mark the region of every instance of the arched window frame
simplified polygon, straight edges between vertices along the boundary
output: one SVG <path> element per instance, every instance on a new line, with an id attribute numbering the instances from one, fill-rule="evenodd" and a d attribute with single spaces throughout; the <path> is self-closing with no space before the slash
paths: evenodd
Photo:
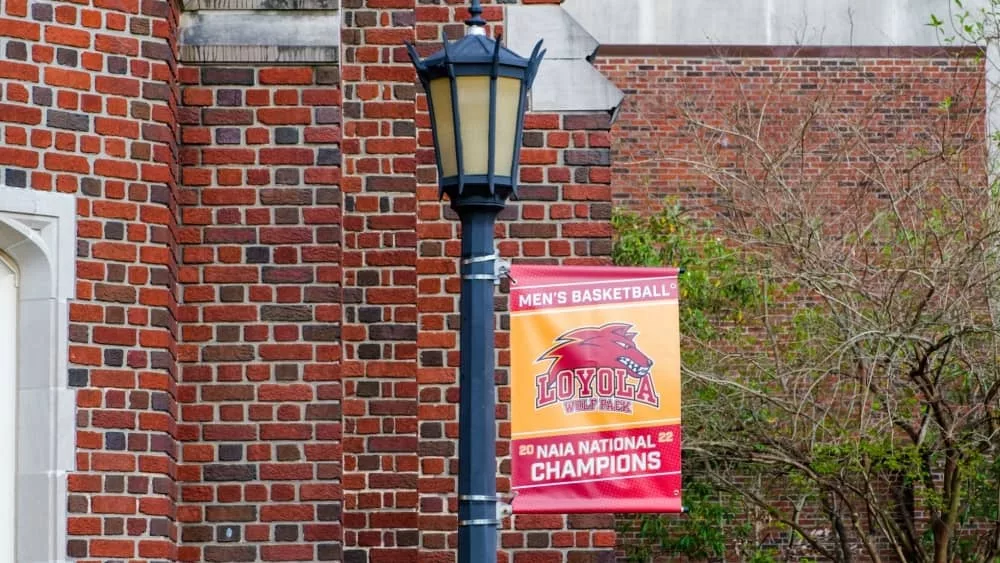
<path id="1" fill-rule="evenodd" d="M 75 392 L 68 384 L 68 306 L 75 293 L 75 198 L 71 195 L 0 186 L 0 250 L 12 260 L 19 275 L 18 312 L 16 519 L 16 539 L 17 561 L 21 563 L 66 561 L 67 476 L 75 467 Z"/>
<path id="2" fill-rule="evenodd" d="M 0 250 L 0 452 L 9 452 L 16 449 L 17 399 L 16 384 L 18 353 L 18 296 L 19 272 L 15 262 Z M 16 511 L 16 458 L 5 456 L 0 462 L 0 561 L 14 563 L 16 543 L 14 539 Z"/>

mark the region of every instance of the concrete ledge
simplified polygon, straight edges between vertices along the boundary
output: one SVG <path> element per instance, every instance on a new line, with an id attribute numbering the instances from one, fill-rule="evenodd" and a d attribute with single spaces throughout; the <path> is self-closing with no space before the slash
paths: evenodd
<path id="1" fill-rule="evenodd" d="M 571 112 L 615 112 L 623 100 L 624 94 L 587 60 L 581 59 L 545 59 L 541 65 L 531 95 L 531 110 L 536 111 Z"/>
<path id="2" fill-rule="evenodd" d="M 648 57 L 653 58 L 672 57 L 688 58 L 692 57 L 759 58 L 874 58 L 923 59 L 963 57 L 968 58 L 984 56 L 984 50 L 978 47 L 918 46 L 795 46 L 777 45 L 773 46 L 761 45 L 674 45 L 630 44 L 626 45 L 606 44 L 599 47 L 597 53 L 598 57 Z"/>
<path id="3" fill-rule="evenodd" d="M 339 60 L 340 16 L 338 12 L 330 10 L 302 12 L 259 11 L 243 10 L 244 11 L 188 12 L 181 15 L 180 58 L 182 62 L 199 63 L 335 63 Z M 201 2 L 214 0 L 196 0 Z"/>
<path id="4" fill-rule="evenodd" d="M 558 5 L 527 5 L 507 7 L 508 46 L 516 52 L 524 54 L 530 53 L 537 41 L 541 38 L 547 51 L 532 90 L 530 108 L 534 111 L 577 112 L 615 112 L 623 98 L 622 92 L 591 65 L 590 61 L 598 48 L 598 42 L 565 11 Z"/>
<path id="5" fill-rule="evenodd" d="M 562 6 L 575 20 L 602 44 L 664 44 L 683 45 L 716 44 L 726 45 L 939 46 L 941 41 L 935 30 L 927 25 L 933 13 L 946 20 L 952 0 L 689 0 L 683 3 L 660 0 L 566 0 Z M 965 4 L 975 13 L 978 6 L 989 6 L 985 0 L 966 0 Z"/>
<path id="6" fill-rule="evenodd" d="M 184 62 L 208 64 L 221 63 L 256 63 L 260 62 L 277 63 L 337 63 L 339 58 L 339 47 L 288 47 L 247 45 L 221 46 L 180 46 L 180 60 Z"/>
<path id="7" fill-rule="evenodd" d="M 592 35 L 575 21 L 560 5 L 538 5 L 536 6 L 512 6 L 507 8 L 508 46 L 517 53 L 530 53 L 538 39 L 545 39 L 544 47 L 547 51 L 545 59 L 575 59 L 586 58 L 592 55 L 599 45 Z"/>
<path id="8" fill-rule="evenodd" d="M 242 10 L 295 10 L 299 11 L 312 10 L 338 10 L 340 6 L 340 0 L 183 0 L 183 7 L 184 11 L 215 10 L 233 11 Z"/>

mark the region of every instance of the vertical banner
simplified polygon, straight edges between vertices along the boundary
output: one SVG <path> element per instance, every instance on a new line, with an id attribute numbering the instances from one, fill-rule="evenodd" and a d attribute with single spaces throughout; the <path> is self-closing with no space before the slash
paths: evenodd
<path id="1" fill-rule="evenodd" d="M 514 513 L 681 512 L 681 434 L 678 287 L 676 269 L 514 265 L 511 272 L 510 306 L 512 475 Z"/>

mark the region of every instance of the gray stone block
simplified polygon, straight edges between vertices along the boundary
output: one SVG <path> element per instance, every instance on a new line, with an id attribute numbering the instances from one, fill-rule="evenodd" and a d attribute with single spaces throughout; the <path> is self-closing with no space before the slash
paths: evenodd
<path id="1" fill-rule="evenodd" d="M 339 58 L 340 28 L 340 13 L 332 10 L 295 11 L 281 10 L 257 10 L 253 11 L 211 11 L 189 12 L 182 14 L 180 25 L 180 57 L 182 61 L 196 63 L 242 63 L 265 62 L 296 63 L 336 63 Z"/>

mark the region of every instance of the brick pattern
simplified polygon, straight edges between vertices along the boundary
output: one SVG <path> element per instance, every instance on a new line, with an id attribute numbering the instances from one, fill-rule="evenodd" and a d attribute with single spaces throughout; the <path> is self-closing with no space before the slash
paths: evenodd
<path id="1" fill-rule="evenodd" d="M 181 448 L 178 475 L 181 531 L 179 557 L 181 561 L 339 561 L 341 557 L 341 420 L 340 402 L 341 198 L 340 189 L 341 95 L 337 68 L 181 67 L 182 103 L 177 115 L 181 125 L 183 186 L 179 190 L 181 225 L 178 235 L 182 256 L 178 275 L 183 289 L 177 315 L 180 327 L 178 400 L 180 407 L 177 435 Z"/>
<path id="2" fill-rule="evenodd" d="M 344 24 L 342 69 L 344 89 L 344 325 L 344 496 L 345 563 L 417 563 L 417 403 L 416 356 L 417 324 L 415 180 L 414 72 L 403 47 L 404 40 L 414 41 L 414 0 L 346 0 L 342 3 Z"/>
<path id="3" fill-rule="evenodd" d="M 716 203 L 716 191 L 686 159 L 700 156 L 698 138 L 686 122 L 684 112 L 717 125 L 749 107 L 769 107 L 765 139 L 775 143 L 786 143 L 789 132 L 815 103 L 825 108 L 820 117 L 833 116 L 826 126 L 836 118 L 866 120 L 863 127 L 872 134 L 868 141 L 875 150 L 890 154 L 908 139 L 918 139 L 940 120 L 939 104 L 951 95 L 956 103 L 982 102 L 983 62 L 972 57 L 947 59 L 797 58 L 779 59 L 641 58 L 602 58 L 595 61 L 599 69 L 627 94 L 612 132 L 614 171 L 612 183 L 615 203 L 637 210 L 660 208 L 665 197 L 677 197 L 688 207 L 710 214 Z M 804 182 L 814 181 L 819 174 L 826 174 L 834 186 L 821 195 L 827 200 L 850 202 L 850 189 L 857 184 L 849 171 L 837 176 L 814 154 L 814 161 L 805 164 Z"/>
<path id="4" fill-rule="evenodd" d="M 417 100 L 418 149 L 417 188 L 418 207 L 417 246 L 419 427 L 420 562 L 441 563 L 455 561 L 457 505 L 458 326 L 460 231 L 456 214 L 438 199 L 430 119 L 422 93 Z M 501 256 L 523 263 L 556 264 L 607 264 L 610 248 L 611 179 L 609 115 L 528 114 L 521 158 L 521 200 L 511 202 L 499 218 L 496 235 Z M 606 563 L 614 560 L 615 534 L 611 515 L 555 516 L 518 516 L 506 522 L 500 539 L 501 563 Z M 497 325 L 498 459 L 498 491 L 509 493 L 509 362 L 507 304 L 509 282 L 505 281 L 496 296 Z M 468 11 L 463 3 L 425 1 L 416 9 L 418 46 L 424 56 L 438 49 L 444 33 L 453 40 L 461 37 Z M 502 33 L 503 5 L 484 1 L 484 17 L 491 22 L 490 34 Z"/>
<path id="5" fill-rule="evenodd" d="M 172 2 L 157 0 L 85 0 L 72 3 L 19 0 L 7 0 L 0 5 L 0 171 L 6 186 L 77 194 L 79 216 L 76 301 L 70 304 L 70 385 L 77 388 L 76 472 L 69 476 L 68 556 L 83 561 L 115 559 L 169 559 L 174 556 L 175 462 L 174 285 L 175 185 L 175 33 L 178 14 Z"/>

